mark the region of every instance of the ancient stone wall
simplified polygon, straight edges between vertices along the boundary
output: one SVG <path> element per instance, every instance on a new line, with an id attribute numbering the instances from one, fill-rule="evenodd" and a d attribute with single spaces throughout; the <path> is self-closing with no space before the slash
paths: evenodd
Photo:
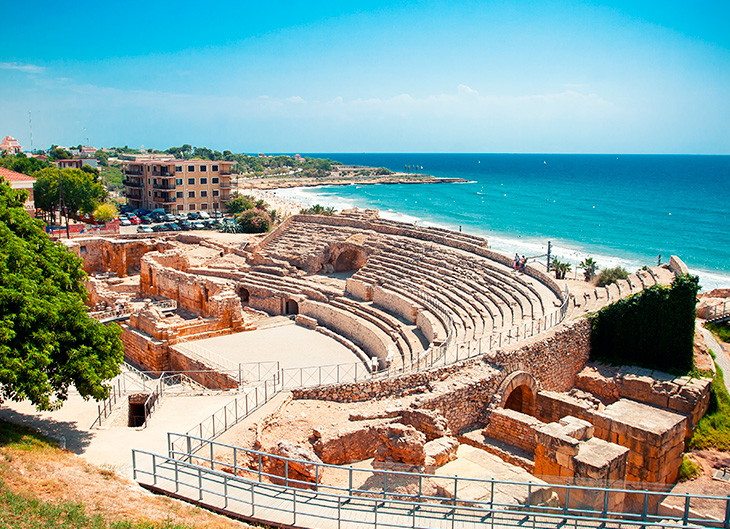
<path id="1" fill-rule="evenodd" d="M 417 318 L 419 307 L 409 300 L 389 290 L 387 290 L 379 286 L 372 287 L 372 296 L 373 304 L 378 307 L 383 309 L 387 312 L 391 312 L 400 316 L 410 323 L 415 323 Z"/>
<path id="2" fill-rule="evenodd" d="M 366 283 L 361 280 L 350 277 L 346 279 L 346 286 L 345 291 L 357 299 L 364 301 L 369 301 L 373 299 L 372 285 Z"/>
<path id="3" fill-rule="evenodd" d="M 98 238 L 93 238 L 78 239 L 68 244 L 70 250 L 83 259 L 84 263 L 84 270 L 89 274 L 110 272 L 115 274 L 119 277 L 124 277 L 138 272 L 140 268 L 140 258 L 148 252 L 161 251 L 171 247 L 170 243 L 162 240 L 150 239 L 135 239 L 131 240 Z"/>
<path id="4" fill-rule="evenodd" d="M 332 306 L 317 302 L 306 300 L 299 303 L 299 312 L 318 321 L 319 325 L 324 326 L 347 337 L 360 346 L 371 355 L 379 359 L 381 367 L 387 366 L 396 353 L 395 346 L 390 336 L 373 324 L 365 320 L 358 319 L 347 312 Z"/>
<path id="5" fill-rule="evenodd" d="M 567 391 L 574 386 L 576 374 L 583 369 L 590 355 L 590 338 L 591 322 L 583 318 L 560 326 L 532 339 L 510 346 L 505 347 L 487 356 L 488 360 L 504 369 L 508 373 L 521 370 L 533 375 L 539 382 L 541 388 L 556 391 Z"/>
<path id="6" fill-rule="evenodd" d="M 125 358 L 140 369 L 146 371 L 152 371 L 161 372 L 169 370 L 169 359 L 167 343 L 153 338 L 132 328 L 125 324 L 122 324 L 123 333 L 121 337 L 124 345 Z"/>
<path id="7" fill-rule="evenodd" d="M 514 410 L 500 408 L 495 410 L 490 415 L 489 425 L 483 431 L 484 435 L 520 448 L 534 455 L 537 444 L 536 428 L 545 423 L 534 417 Z"/>
<path id="8" fill-rule="evenodd" d="M 207 388 L 217 390 L 233 389 L 238 387 L 238 381 L 224 373 L 214 370 L 209 366 L 200 361 L 191 358 L 172 347 L 169 350 L 169 371 L 186 371 L 185 375 L 194 380 Z"/>
<path id="9" fill-rule="evenodd" d="M 707 378 L 676 377 L 662 372 L 628 366 L 615 367 L 594 363 L 586 366 L 576 377 L 576 386 L 597 396 L 609 404 L 622 398 L 626 398 L 664 408 L 684 414 L 690 418 L 688 436 L 709 407 L 711 379 Z"/>

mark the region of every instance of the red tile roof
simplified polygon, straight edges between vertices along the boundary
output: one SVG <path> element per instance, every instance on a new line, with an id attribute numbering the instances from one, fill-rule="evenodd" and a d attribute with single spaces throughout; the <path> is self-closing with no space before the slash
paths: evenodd
<path id="1" fill-rule="evenodd" d="M 30 176 L 20 173 L 1 167 L 0 168 L 0 177 L 4 178 L 7 182 L 35 182 L 36 179 Z"/>

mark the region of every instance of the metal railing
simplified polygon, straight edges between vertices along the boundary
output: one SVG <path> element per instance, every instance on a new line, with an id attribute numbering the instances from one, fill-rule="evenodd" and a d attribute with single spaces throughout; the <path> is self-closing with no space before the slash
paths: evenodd
<path id="1" fill-rule="evenodd" d="M 709 306 L 705 307 L 705 318 L 706 322 L 711 322 L 724 319 L 730 316 L 730 302 L 723 302 L 723 305 L 716 305 L 713 307 Z"/>
<path id="2" fill-rule="evenodd" d="M 226 505 L 247 502 L 236 490 L 249 490 L 251 486 L 276 487 L 279 493 L 294 496 L 289 502 L 278 502 L 289 515 L 296 516 L 298 509 L 307 507 L 296 502 L 298 493 L 305 504 L 327 499 L 337 503 L 337 508 L 313 510 L 311 516 L 340 520 L 345 504 L 365 502 L 376 510 L 386 504 L 399 505 L 406 520 L 416 511 L 446 508 L 448 522 L 459 520 L 485 523 L 496 516 L 517 515 L 517 519 L 528 517 L 513 525 L 525 527 L 524 522 L 538 517 L 560 527 L 568 521 L 600 527 L 620 521 L 622 526 L 653 527 L 699 525 L 730 529 L 730 497 L 680 494 L 627 487 L 617 488 L 473 478 L 400 471 L 358 468 L 303 461 L 186 435 L 169 433 L 168 438 L 168 456 L 133 450 L 133 475 L 135 480 L 157 486 L 164 481 L 174 487 L 176 494 L 185 486 L 197 492 L 197 498 L 187 495 L 191 499 L 201 501 L 205 492 L 223 497 Z M 708 505 L 723 513 L 723 519 L 699 513 L 701 507 L 705 513 Z M 247 506 L 273 508 L 277 506 L 263 501 L 250 501 Z M 207 481 L 218 480 L 218 487 L 203 488 L 203 475 Z M 306 468 L 310 478 L 305 480 L 294 469 Z M 505 501 L 505 489 L 513 499 L 521 497 L 521 501 Z M 401 520 L 393 526 L 415 526 Z M 474 498 L 473 490 L 484 491 L 481 497 Z M 656 507 L 663 503 L 677 507 Z M 151 465 L 142 464 L 142 458 L 150 461 Z"/>
<path id="3" fill-rule="evenodd" d="M 249 388 L 240 396 L 233 400 L 189 430 L 186 435 L 186 447 L 175 447 L 180 450 L 186 449 L 188 453 L 193 453 L 200 449 L 202 440 L 214 439 L 261 407 L 282 391 L 278 375 L 259 385 Z M 198 439 L 191 444 L 191 439 Z"/>

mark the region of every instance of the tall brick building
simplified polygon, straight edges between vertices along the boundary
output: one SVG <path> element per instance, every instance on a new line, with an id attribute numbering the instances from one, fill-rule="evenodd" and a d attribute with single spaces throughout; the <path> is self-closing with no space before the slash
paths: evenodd
<path id="1" fill-rule="evenodd" d="M 215 210 L 222 209 L 222 205 L 230 199 L 232 162 L 200 160 L 142 160 L 126 163 L 124 167 L 125 178 L 124 183 L 128 204 L 135 209 L 152 209 L 161 208 L 170 213 Z"/>

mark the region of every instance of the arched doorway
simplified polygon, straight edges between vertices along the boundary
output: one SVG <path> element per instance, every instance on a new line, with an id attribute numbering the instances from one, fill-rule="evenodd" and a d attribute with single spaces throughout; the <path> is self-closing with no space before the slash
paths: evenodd
<path id="1" fill-rule="evenodd" d="M 529 386 L 525 385 L 520 385 L 511 391 L 506 400 L 504 408 L 516 411 L 530 415 L 534 414 L 535 398 Z"/>
<path id="2" fill-rule="evenodd" d="M 298 304 L 295 300 L 291 299 L 290 299 L 285 302 L 285 314 L 290 315 L 295 315 L 299 313 Z"/>
<path id="3" fill-rule="evenodd" d="M 339 254 L 333 263 L 334 272 L 345 272 L 360 269 L 364 264 L 366 260 L 366 253 L 361 249 L 351 248 L 347 248 Z"/>
<path id="4" fill-rule="evenodd" d="M 537 393 L 539 388 L 537 382 L 533 376 L 526 372 L 522 371 L 516 371 L 507 376 L 501 384 L 497 394 L 499 398 L 499 403 L 502 408 L 514 410 L 525 414 L 534 416 L 535 412 L 535 402 Z"/>
<path id="5" fill-rule="evenodd" d="M 244 305 L 248 303 L 250 294 L 248 290 L 249 289 L 247 289 L 243 287 L 238 287 L 238 294 L 240 298 L 241 304 Z"/>

